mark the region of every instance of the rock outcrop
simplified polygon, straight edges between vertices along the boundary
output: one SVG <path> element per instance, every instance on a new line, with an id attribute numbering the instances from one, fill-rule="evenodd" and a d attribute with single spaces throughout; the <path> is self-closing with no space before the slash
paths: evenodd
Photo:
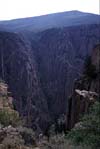
<path id="1" fill-rule="evenodd" d="M 19 115 L 18 111 L 15 110 L 13 106 L 13 98 L 8 95 L 9 94 L 8 89 L 8 85 L 3 82 L 0 81 L 0 149 L 20 149 L 30 149 L 34 147 L 36 147 L 36 143 L 35 134 L 32 129 L 30 129 L 23 126 L 25 125 L 22 120 L 19 116 Z"/>
<path id="2" fill-rule="evenodd" d="M 91 63 L 96 69 L 95 68 L 96 72 L 96 76 L 92 78 L 86 74 L 84 74 L 81 78 L 76 80 L 74 85 L 73 94 L 69 99 L 68 109 L 67 114 L 68 114 L 67 117 L 67 129 L 72 129 L 70 128 L 74 127 L 75 123 L 77 123 L 79 121 L 80 117 L 80 115 L 83 115 L 88 112 L 90 105 L 92 105 L 96 100 L 100 101 L 100 88 L 99 84 L 100 80 L 100 72 L 99 68 L 100 62 L 99 64 L 100 60 L 100 45 L 99 45 L 95 46 L 95 47 L 92 52 L 91 59 Z M 91 72 L 92 74 L 92 71 Z"/>

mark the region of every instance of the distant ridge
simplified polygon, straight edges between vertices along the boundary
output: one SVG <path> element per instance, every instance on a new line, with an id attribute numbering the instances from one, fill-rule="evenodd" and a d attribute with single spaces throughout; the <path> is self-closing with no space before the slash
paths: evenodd
<path id="1" fill-rule="evenodd" d="M 63 14 L 67 14 L 80 15 L 82 14 L 83 16 L 83 12 L 85 14 L 98 15 L 99 17 L 99 14 L 97 14 L 86 12 L 75 10 L 71 10 L 73 11 L 65 11 L 59 12 L 51 13 L 40 15 L 28 17 L 17 18 L 8 20 L 0 20 L 0 22 L 1 22 L 5 23 L 3 22 L 14 21 L 24 19 L 36 18 L 40 17 L 44 17 L 45 15 L 45 17 L 51 15 L 56 15 Z"/>
<path id="2" fill-rule="evenodd" d="M 36 32 L 47 29 L 51 28 L 60 27 L 72 26 L 86 24 L 99 24 L 100 22 L 100 15 L 93 14 L 89 13 L 86 13 L 75 10 L 71 11 L 69 11 L 57 13 L 50 14 L 39 16 L 32 17 L 26 18 L 16 19 L 8 21 L 1 21 L 0 24 L 0 30 L 4 30 L 17 31 L 31 31 Z"/>

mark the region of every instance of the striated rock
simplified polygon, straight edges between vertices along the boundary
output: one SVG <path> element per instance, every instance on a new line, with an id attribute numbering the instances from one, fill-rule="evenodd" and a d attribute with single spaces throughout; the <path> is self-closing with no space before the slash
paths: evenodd
<path id="1" fill-rule="evenodd" d="M 41 86 L 47 100 L 49 110 L 52 117 L 55 115 L 56 116 L 66 112 L 66 107 L 68 103 L 68 98 L 72 93 L 74 81 L 75 79 L 79 78 L 82 73 L 83 69 L 84 62 L 87 55 L 91 54 L 91 49 L 93 48 L 95 44 L 99 42 L 99 34 L 100 30 L 98 25 L 92 25 L 88 26 L 87 24 L 86 26 L 82 25 L 84 26 L 74 27 L 70 27 L 59 29 L 50 29 L 43 32 L 39 33 L 39 37 L 38 42 L 34 42 L 38 44 L 36 45 L 38 46 L 34 47 L 34 43 L 32 40 L 33 51 L 35 51 L 35 55 L 37 63 Z"/>
<path id="2" fill-rule="evenodd" d="M 40 123 L 48 121 L 49 120 L 48 107 L 44 94 L 42 92 L 42 88 L 41 90 L 40 85 L 37 74 L 37 71 L 35 59 L 33 53 L 32 54 L 30 43 L 18 35 L 13 33 L 1 32 L 0 35 L 0 53 L 3 58 L 2 65 L 0 65 L 0 76 L 8 83 L 10 91 L 12 92 L 14 98 L 14 102 L 15 108 L 19 111 L 21 115 L 26 116 L 27 116 L 27 124 L 32 126 L 31 120 L 33 123 L 38 116 L 40 119 Z M 1 62 L 1 58 L 0 60 Z"/>
<path id="3" fill-rule="evenodd" d="M 33 128 L 41 133 L 41 129 L 45 130 L 49 123 L 50 123 L 57 117 L 58 117 L 64 113 L 70 113 L 68 111 L 71 104 L 68 99 L 69 96 L 71 96 L 73 90 L 74 80 L 80 77 L 82 73 L 85 59 L 88 54 L 91 54 L 91 50 L 100 40 L 100 28 L 99 24 L 84 25 L 60 28 L 56 28 L 50 29 L 34 34 L 32 32 L 27 34 L 27 38 L 24 33 L 18 33 L 0 32 L 0 77 L 5 80 L 5 81 L 9 86 L 9 91 L 11 91 L 14 98 L 14 106 L 19 112 L 22 117 L 25 117 L 28 126 Z"/>
<path id="4" fill-rule="evenodd" d="M 99 62 L 97 61 L 100 61 L 100 54 L 99 56 L 100 49 L 100 45 L 98 45 L 93 49 L 91 59 L 92 64 L 96 67 L 96 74 L 95 78 L 88 78 L 90 77 L 86 75 L 86 74 L 79 79 L 76 80 L 74 86 L 73 94 L 69 99 L 69 101 L 67 113 L 67 128 L 70 129 L 73 127 L 74 127 L 75 123 L 77 123 L 79 121 L 80 117 L 80 115 L 83 115 L 88 112 L 90 105 L 94 103 L 96 100 L 100 100 L 100 88 L 99 83 L 100 79 Z M 95 55 L 96 60 L 93 58 Z"/>

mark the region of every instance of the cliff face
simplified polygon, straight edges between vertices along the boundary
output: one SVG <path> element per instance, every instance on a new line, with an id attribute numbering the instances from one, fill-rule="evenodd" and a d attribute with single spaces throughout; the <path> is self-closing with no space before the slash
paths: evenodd
<path id="1" fill-rule="evenodd" d="M 73 86 L 75 78 L 77 78 L 82 74 L 84 61 L 86 56 L 91 53 L 91 49 L 99 42 L 100 36 L 100 26 L 95 24 L 93 25 L 84 25 L 80 26 L 51 29 L 41 32 L 35 35 L 32 32 L 27 35 L 27 40 L 23 32 L 23 37 L 21 34 L 5 32 L 0 32 L 0 77 L 6 81 L 9 85 L 9 90 L 12 91 L 15 100 L 14 101 L 15 108 L 19 111 L 21 115 L 27 117 L 27 121 L 29 126 L 39 129 L 37 125 L 38 123 L 41 128 L 45 128 L 49 121 L 53 120 L 53 118 L 57 117 L 61 114 L 68 112 L 70 105 L 69 106 L 68 96 L 72 95 Z M 73 102 L 73 110 L 75 110 L 75 106 Z M 67 111 L 65 110 L 67 106 Z"/>
<path id="2" fill-rule="evenodd" d="M 31 50 L 30 44 L 18 35 L 16 34 L 4 32 L 1 32 L 0 35 L 0 77 L 4 79 L 9 85 L 9 90 L 13 92 L 12 93 L 14 97 L 14 103 L 16 108 L 20 113 L 21 115 L 26 116 L 27 114 L 28 118 L 27 120 L 29 125 L 32 125 L 30 124 L 39 114 L 40 120 L 40 122 L 45 120 L 48 116 L 48 106 L 45 98 L 40 87 L 40 84 L 37 75 L 36 63 L 35 62 L 34 56 Z M 31 118 L 32 115 L 32 120 Z"/>
<path id="3" fill-rule="evenodd" d="M 91 64 L 96 67 L 95 71 L 96 71 L 95 77 L 91 78 L 85 74 L 80 78 L 75 81 L 73 92 L 72 96 L 69 98 L 69 102 L 67 103 L 69 103 L 67 109 L 67 128 L 70 129 L 79 121 L 80 117 L 80 115 L 82 115 L 87 112 L 88 112 L 88 109 L 90 105 L 95 101 L 92 100 L 95 100 L 95 95 L 96 97 L 100 102 L 100 83 L 99 85 L 100 79 L 100 68 L 99 70 L 100 62 L 100 44 L 97 45 L 97 47 L 96 45 L 92 51 L 91 60 Z M 78 94 L 78 90 L 83 91 L 81 92 L 85 94 L 85 96 L 81 95 L 83 94 Z M 92 98 L 88 98 L 87 94 L 88 96 L 90 93 L 91 97 Z"/>
<path id="4" fill-rule="evenodd" d="M 40 77 L 41 86 L 46 97 L 49 108 L 50 113 L 54 116 L 56 115 L 57 116 L 62 113 L 65 113 L 67 104 L 68 95 L 69 97 L 72 93 L 74 81 L 77 77 L 78 79 L 82 73 L 83 69 L 83 67 L 86 56 L 91 54 L 91 50 L 94 46 L 95 44 L 99 43 L 100 30 L 98 25 L 90 25 L 88 26 L 84 26 L 74 27 L 59 29 L 51 29 L 43 32 L 38 35 L 39 37 L 37 44 L 37 48 L 35 48 L 33 43 L 33 48 L 35 55 L 37 63 L 39 75 Z"/>

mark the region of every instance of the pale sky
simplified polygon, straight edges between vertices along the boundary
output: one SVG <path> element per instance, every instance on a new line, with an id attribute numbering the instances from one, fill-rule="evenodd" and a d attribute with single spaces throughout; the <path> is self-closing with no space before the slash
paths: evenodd
<path id="1" fill-rule="evenodd" d="M 89 12 L 99 14 L 100 0 L 0 0 L 0 20 L 7 20 L 11 19 L 20 18 L 36 16 L 46 14 L 58 12 L 68 11 L 73 10 L 77 10 L 85 12 Z"/>

